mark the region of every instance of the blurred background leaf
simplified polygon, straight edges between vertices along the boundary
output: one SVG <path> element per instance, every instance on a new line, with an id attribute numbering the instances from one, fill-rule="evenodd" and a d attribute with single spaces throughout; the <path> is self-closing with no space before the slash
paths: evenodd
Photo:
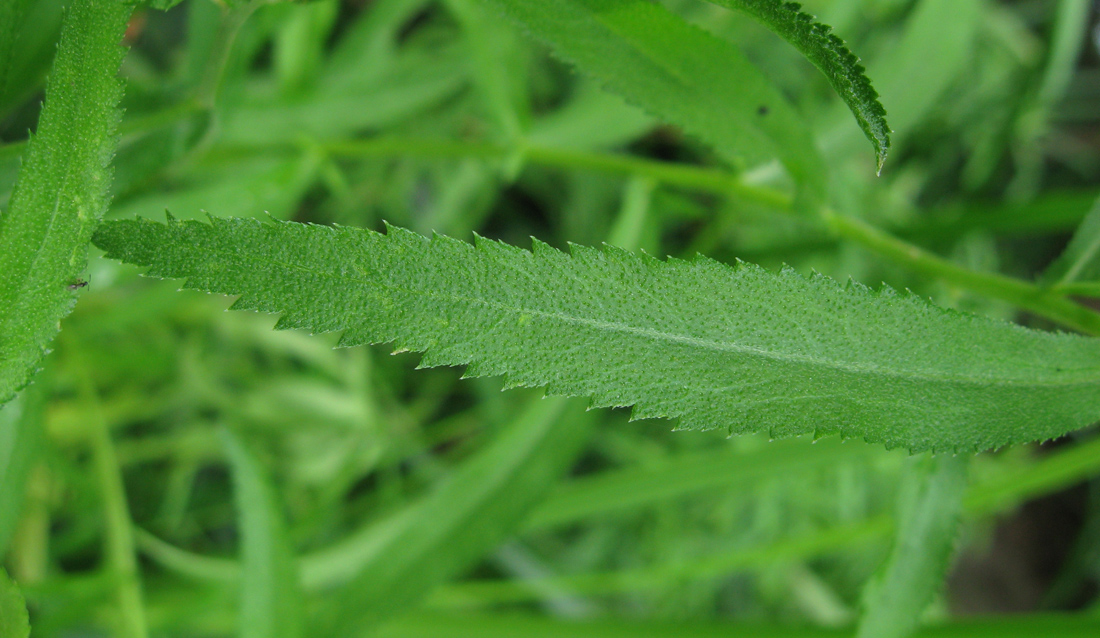
<path id="1" fill-rule="evenodd" d="M 122 72 L 127 86 L 110 217 L 251 216 L 382 229 L 382 222 L 469 239 L 472 232 L 526 246 L 531 234 L 560 248 L 615 239 L 661 256 L 707 255 L 910 289 L 943 305 L 1050 329 L 1050 323 L 1001 302 L 923 277 L 835 236 L 817 219 L 784 215 L 794 184 L 773 156 L 735 165 L 704 142 L 608 93 L 484 3 L 398 0 L 263 4 L 231 30 L 233 13 L 211 0 L 188 0 L 166 11 L 141 10 L 130 23 Z M 540 394 L 501 388 L 500 379 L 460 380 L 461 369 L 418 370 L 416 357 L 371 347 L 333 350 L 334 338 L 271 330 L 272 317 L 222 312 L 230 303 L 136 276 L 136 269 L 93 258 L 87 288 L 50 356 L 37 455 L 21 458 L 29 465 L 4 564 L 27 598 L 36 634 L 48 637 L 109 631 L 118 610 L 120 580 L 105 555 L 106 523 L 89 416 L 96 410 L 114 449 L 133 534 L 145 616 L 151 635 L 231 635 L 239 625 L 242 533 L 220 429 L 230 423 L 266 475 L 286 523 L 286 542 L 298 560 L 305 618 L 316 618 L 377 548 L 381 533 L 499 440 Z M 896 499 L 906 454 L 851 443 L 671 432 L 666 421 L 629 422 L 621 410 L 592 410 L 587 435 L 562 481 L 530 490 L 545 499 L 477 520 L 488 546 L 473 546 L 379 635 L 730 635 L 852 635 L 863 585 L 887 557 L 897 515 Z M 1034 279 L 1060 254 L 1100 193 L 1100 57 L 1088 39 L 1097 16 L 1078 1 L 804 0 L 804 11 L 832 26 L 867 67 L 889 116 L 895 146 L 880 178 L 859 128 L 825 79 L 800 53 L 748 16 L 696 0 L 662 0 L 663 7 L 743 52 L 805 123 L 828 168 L 826 202 L 970 270 Z M 1100 564 L 1100 445 L 1091 429 L 1059 442 L 1006 449 L 972 458 L 957 551 L 945 588 L 925 613 L 929 635 L 1093 635 Z M 30 2 L 12 54 L 20 60 L 0 106 L 0 208 L 7 198 L 40 107 L 42 80 L 53 56 L 60 2 Z M 964 620 L 959 615 L 1082 611 L 1078 618 Z"/>

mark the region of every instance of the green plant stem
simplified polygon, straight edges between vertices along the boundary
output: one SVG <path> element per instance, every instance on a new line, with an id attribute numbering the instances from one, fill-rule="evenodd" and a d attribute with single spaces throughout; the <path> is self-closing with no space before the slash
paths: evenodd
<path id="1" fill-rule="evenodd" d="M 791 212 L 792 197 L 780 191 L 747 183 L 736 175 L 723 170 L 670 163 L 621 154 L 549 147 L 526 143 L 519 149 L 526 161 L 540 165 L 573 170 L 589 170 L 614 174 L 645 177 L 661 183 L 722 196 L 730 196 L 767 206 L 772 209 L 787 213 Z M 477 157 L 498 159 L 510 157 L 516 153 L 516 148 L 485 142 L 431 139 L 387 137 L 325 143 L 320 146 L 331 155 L 347 157 L 390 157 L 399 156 L 435 159 Z"/>
<path id="2" fill-rule="evenodd" d="M 1090 335 L 1100 335 L 1100 315 L 1056 293 L 1027 282 L 995 273 L 982 273 L 969 270 L 853 217 L 825 211 L 822 216 L 832 230 L 842 237 L 853 241 L 878 254 L 919 273 L 940 279 L 950 284 L 1004 301 Z"/>

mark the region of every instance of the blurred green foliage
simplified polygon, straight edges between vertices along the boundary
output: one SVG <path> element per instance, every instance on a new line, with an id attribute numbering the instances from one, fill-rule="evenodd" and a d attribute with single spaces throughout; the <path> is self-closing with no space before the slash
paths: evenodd
<path id="1" fill-rule="evenodd" d="M 906 454 L 854 443 L 675 433 L 664 420 L 627 423 L 625 412 L 561 405 L 527 389 L 501 393 L 499 379 L 460 380 L 461 369 L 414 370 L 417 358 L 377 348 L 332 349 L 337 337 L 270 331 L 274 318 L 221 312 L 230 301 L 176 290 L 176 284 L 139 278 L 131 267 L 93 258 L 87 286 L 31 390 L 0 410 L 0 539 L 6 569 L 26 596 L 36 637 L 87 634 L 208 636 L 250 632 L 250 617 L 292 618 L 264 635 L 360 625 L 359 611 L 387 636 L 577 635 L 576 619 L 586 635 L 833 635 L 856 622 L 863 587 L 889 551 Z M 470 1 L 387 0 L 226 6 L 191 0 L 164 12 L 140 9 L 131 22 L 122 74 L 127 85 L 109 217 L 253 216 L 382 228 L 382 221 L 468 239 L 473 231 L 523 246 L 531 234 L 556 246 L 607 241 L 659 255 L 707 254 L 911 289 L 944 305 L 1044 328 L 1054 325 L 1004 302 L 922 274 L 844 239 L 820 219 L 776 214 L 787 202 L 753 195 L 792 187 L 774 162 L 732 167 L 699 141 L 623 103 L 503 19 Z M 867 66 L 894 128 L 893 149 L 881 178 L 858 125 L 822 75 L 782 40 L 746 17 L 696 0 L 667 0 L 665 6 L 745 52 L 808 122 L 829 170 L 828 199 L 835 209 L 890 231 L 966 270 L 1033 279 L 1056 257 L 1095 200 L 1100 179 L 1098 53 L 1084 45 L 1092 17 L 1082 1 L 806 0 L 805 9 L 836 29 Z M 929 635 L 1096 635 L 1100 498 L 1080 498 L 1081 525 L 1050 543 L 1071 548 L 1055 584 L 1031 575 L 1024 595 L 998 607 L 975 607 L 976 592 L 949 586 L 927 613 Z M 1016 447 L 974 457 L 962 502 L 964 558 L 995 544 L 995 524 L 1033 499 L 1069 488 L 1096 494 L 1100 446 L 1087 430 L 1061 445 Z M 0 83 L 0 208 L 6 210 L 60 25 L 59 3 L 37 2 L 25 12 Z M 968 623 L 951 620 L 952 611 L 1086 609 L 1076 616 Z M 296 596 L 304 625 L 281 602 Z M 539 437 L 563 437 L 548 457 Z M 730 175 L 758 190 L 730 188 Z"/>

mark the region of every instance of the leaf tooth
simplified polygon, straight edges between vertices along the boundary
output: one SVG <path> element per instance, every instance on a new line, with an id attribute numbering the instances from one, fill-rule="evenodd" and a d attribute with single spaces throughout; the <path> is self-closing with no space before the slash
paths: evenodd
<path id="1" fill-rule="evenodd" d="M 518 258 L 522 259 L 531 258 L 531 252 L 519 247 L 497 240 L 484 237 L 475 233 L 474 236 L 474 249 L 478 252 L 493 260 L 514 260 Z M 465 242 L 459 242 L 465 245 L 470 246 Z"/>
<path id="2" fill-rule="evenodd" d="M 569 242 L 570 255 L 577 264 L 588 267 L 596 266 L 604 261 L 604 253 L 600 249 Z"/>
<path id="3" fill-rule="evenodd" d="M 648 402 L 638 402 L 633 405 L 629 419 L 631 422 L 639 420 L 663 418 L 668 418 L 672 416 L 667 409 L 655 404 Z"/>
<path id="4" fill-rule="evenodd" d="M 308 317 L 293 313 L 288 312 L 281 315 L 272 329 L 277 330 L 312 329 L 313 334 L 328 332 L 330 331 L 317 326 L 315 321 Z M 232 307 L 229 309 L 238 309 Z"/>
<path id="5" fill-rule="evenodd" d="M 479 378 L 504 375 L 507 371 L 502 367 L 483 360 L 475 360 L 470 361 L 465 364 L 466 366 L 461 376 L 462 379 L 475 378 Z"/>
<path id="6" fill-rule="evenodd" d="M 600 246 L 601 251 L 611 262 L 629 265 L 633 265 L 637 264 L 641 261 L 638 253 L 609 243 L 603 242 Z"/>
<path id="7" fill-rule="evenodd" d="M 530 378 L 529 376 L 514 372 L 509 372 L 504 375 L 503 386 L 504 391 L 523 387 L 540 387 L 544 384 Z"/>
<path id="8" fill-rule="evenodd" d="M 588 409 L 618 408 L 631 406 L 629 402 L 624 400 L 618 396 L 608 392 L 598 392 L 590 395 Z"/>
<path id="9" fill-rule="evenodd" d="M 370 324 L 354 323 L 345 328 L 338 342 L 337 347 L 349 347 L 394 341 L 396 337 L 392 330 L 386 331 L 379 330 L 377 326 Z"/>
<path id="10" fill-rule="evenodd" d="M 469 357 L 456 356 L 452 349 L 451 349 L 434 344 L 424 350 L 420 360 L 417 365 L 416 369 L 428 368 L 446 366 L 459 366 L 468 364 L 471 361 Z"/>
<path id="11" fill-rule="evenodd" d="M 422 251 L 430 244 L 431 240 L 416 232 L 392 225 L 388 221 L 383 221 L 386 232 L 384 236 L 387 243 L 395 249 L 404 249 L 410 251 Z"/>
<path id="12" fill-rule="evenodd" d="M 564 256 L 564 253 L 545 242 L 534 237 L 531 237 L 531 252 L 536 258 L 545 259 L 559 259 Z"/>

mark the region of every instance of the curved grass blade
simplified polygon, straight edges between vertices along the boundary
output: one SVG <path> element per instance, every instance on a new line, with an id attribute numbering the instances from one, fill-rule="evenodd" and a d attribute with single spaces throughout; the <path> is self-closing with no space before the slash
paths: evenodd
<path id="1" fill-rule="evenodd" d="M 663 261 L 607 246 L 602 250 L 573 246 L 570 256 L 536 241 L 531 252 L 479 237 L 475 246 L 439 235 L 430 239 L 391 226 L 387 235 L 351 228 L 212 218 L 209 223 L 168 221 L 167 225 L 141 219 L 106 223 L 94 238 L 110 257 L 150 267 L 150 276 L 185 279 L 188 288 L 241 296 L 232 308 L 284 313 L 276 327 L 343 332 L 343 346 L 394 341 L 398 350 L 425 352 L 421 366 L 468 365 L 467 376 L 507 375 L 506 386 L 545 386 L 550 394 L 592 397 L 594 407 L 634 406 L 633 418 L 679 417 L 683 428 L 723 428 L 735 433 L 766 431 L 775 437 L 835 433 L 913 450 L 977 450 L 1056 437 L 1100 418 L 1100 339 L 1028 330 L 1016 325 L 938 308 L 915 296 L 839 283 L 819 275 L 806 278 L 789 269 L 775 274 L 742 262 L 736 268 L 705 258 Z"/>
<path id="2" fill-rule="evenodd" d="M 847 47 L 844 41 L 833 33 L 831 27 L 814 21 L 813 17 L 802 12 L 800 4 L 783 0 L 707 0 L 714 4 L 748 13 L 796 48 L 824 74 L 834 89 L 848 106 L 875 149 L 878 171 L 881 172 L 890 144 L 890 129 L 886 121 L 886 112 L 859 59 Z"/>
<path id="3" fill-rule="evenodd" d="M 569 400 L 534 400 L 490 444 L 456 469 L 452 476 L 415 504 L 384 532 L 360 566 L 358 573 L 336 598 L 316 635 L 349 636 L 405 612 L 439 585 L 467 570 L 509 534 L 525 513 L 572 464 L 583 447 L 591 425 L 590 415 L 571 413 Z"/>
<path id="4" fill-rule="evenodd" d="M 6 555 L 20 517 L 30 474 L 39 456 L 44 436 L 43 420 L 49 398 L 48 383 L 44 383 L 41 374 L 36 383 L 25 392 L 0 409 L 0 487 L 0 560 Z"/>
<path id="5" fill-rule="evenodd" d="M 658 4 L 644 0 L 487 0 L 586 74 L 596 77 L 604 87 L 713 146 L 725 159 L 758 163 L 778 157 L 798 185 L 803 203 L 814 203 L 823 198 L 826 171 L 810 130 L 770 81 L 733 45 L 696 28 Z"/>
<path id="6" fill-rule="evenodd" d="M 297 565 L 293 557 L 285 521 L 272 484 L 253 454 L 233 432 L 222 429 L 222 438 L 232 465 L 242 547 L 242 562 L 241 603 L 238 634 L 241 638 L 294 638 L 301 635 L 301 598 L 298 588 Z"/>
<path id="7" fill-rule="evenodd" d="M 894 547 L 883 572 L 866 587 L 864 598 L 864 611 L 855 638 L 900 638 L 913 634 L 925 609 L 942 585 L 955 543 L 967 485 L 968 456 L 941 455 L 934 458 L 911 458 L 906 470 L 899 502 L 900 515 Z"/>
<path id="8" fill-rule="evenodd" d="M 24 163 L 7 211 L 0 215 L 0 405 L 6 402 L 27 383 L 59 327 L 59 321 L 70 312 L 83 281 L 88 242 L 106 207 L 110 172 L 108 164 L 116 143 L 114 132 L 119 116 L 116 106 L 123 92 L 116 74 L 125 50 L 119 45 L 133 4 L 117 0 L 76 0 L 68 8 L 36 135 L 30 141 Z"/>
<path id="9" fill-rule="evenodd" d="M 1064 251 L 1044 272 L 1040 278 L 1041 283 L 1056 289 L 1078 282 L 1089 282 L 1100 278 L 1100 199 L 1097 199 L 1088 213 L 1080 224 Z"/>

